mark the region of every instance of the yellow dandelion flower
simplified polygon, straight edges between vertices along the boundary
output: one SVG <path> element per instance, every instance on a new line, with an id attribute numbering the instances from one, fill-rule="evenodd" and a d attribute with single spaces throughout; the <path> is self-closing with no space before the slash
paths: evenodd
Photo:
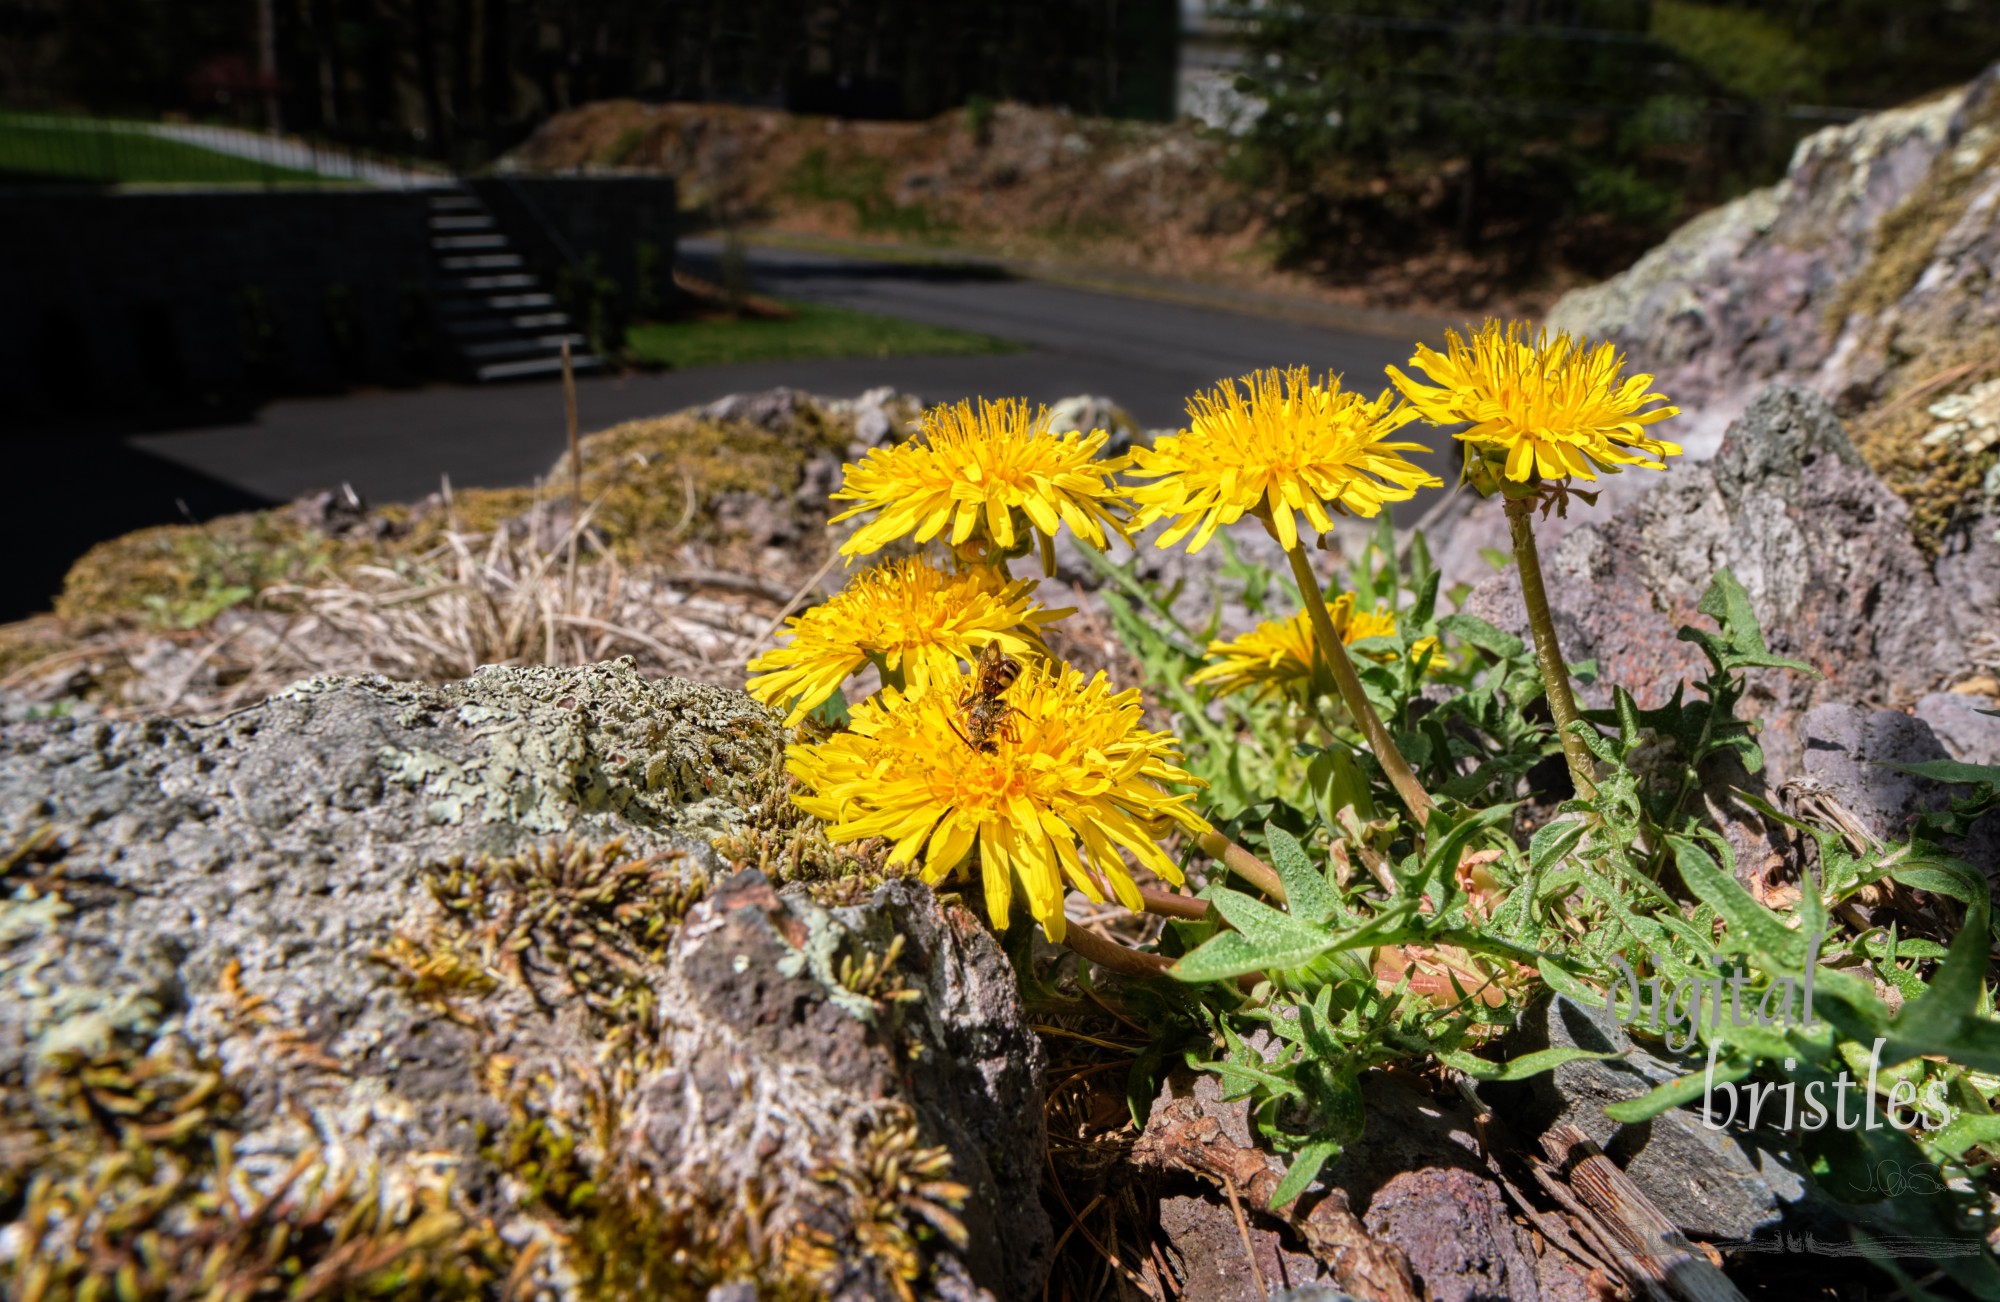
<path id="1" fill-rule="evenodd" d="M 1302 511 L 1318 532 L 1332 528 L 1328 509 L 1365 517 L 1377 515 L 1384 503 L 1410 499 L 1418 487 L 1439 486 L 1441 481 L 1398 454 L 1422 449 L 1420 444 L 1382 441 L 1415 417 L 1414 412 L 1396 407 L 1387 389 L 1375 401 L 1341 389 L 1337 376 L 1316 384 L 1303 366 L 1282 372 L 1271 368 L 1244 378 L 1245 393 L 1232 380 L 1189 400 L 1189 429 L 1132 452 L 1133 473 L 1160 481 L 1132 490 L 1138 527 L 1172 516 L 1175 522 L 1159 539 L 1159 546 L 1171 547 L 1192 533 L 1189 552 L 1200 551 L 1217 529 L 1261 508 L 1269 513 L 1281 544 L 1290 549 L 1299 537 L 1294 513 Z"/>
<path id="2" fill-rule="evenodd" d="M 953 548 L 981 538 L 1007 554 L 1026 543 L 1034 530 L 1051 539 L 1062 523 L 1098 550 L 1107 547 L 1106 530 L 1124 538 L 1123 489 L 1114 481 L 1124 459 L 1097 459 L 1109 438 L 1107 431 L 1052 433 L 1048 410 L 1012 400 L 981 401 L 976 409 L 967 402 L 926 410 L 918 437 L 907 443 L 873 450 L 859 462 L 846 465 L 843 485 L 831 498 L 859 503 L 834 518 L 835 523 L 873 511 L 880 512 L 840 549 L 845 556 L 869 554 L 906 535 L 923 544 L 945 532 Z"/>
<path id="3" fill-rule="evenodd" d="M 1315 646 L 1308 612 L 1303 610 L 1286 621 L 1266 621 L 1237 639 L 1211 641 L 1206 649 L 1210 663 L 1190 676 L 1189 685 L 1212 684 L 1218 697 L 1251 690 L 1259 700 L 1279 691 L 1302 696 L 1312 685 Z M 1355 610 L 1356 594 L 1348 591 L 1325 605 L 1344 646 L 1378 636 L 1395 636 L 1397 625 L 1393 612 Z M 1412 659 L 1421 660 L 1428 651 L 1436 664 L 1436 639 L 1423 638 L 1411 650 Z M 1394 658 L 1393 652 L 1360 653 L 1384 664 Z"/>
<path id="4" fill-rule="evenodd" d="M 893 843 L 889 863 L 912 863 L 922 854 L 922 877 L 934 884 L 956 869 L 963 879 L 976 853 L 991 922 L 1005 927 L 1017 888 L 1051 940 L 1064 935 L 1063 896 L 1070 886 L 1099 902 L 1108 891 L 1134 911 L 1143 905 L 1120 851 L 1175 884 L 1183 877 L 1157 841 L 1176 826 L 1198 836 L 1210 826 L 1188 807 L 1193 792 L 1169 793 L 1164 787 L 1203 785 L 1177 764 L 1181 756 L 1173 736 L 1141 728 L 1138 691 L 1114 692 L 1101 672 L 1086 682 L 1075 668 L 1044 661 L 1029 667 L 1005 694 L 1013 713 L 994 734 L 990 751 L 973 748 L 960 734 L 966 724 L 959 703 L 973 687 L 970 675 L 906 693 L 891 689 L 855 708 L 848 730 L 816 745 L 793 745 L 787 768 L 812 793 L 795 797 L 801 808 L 828 821 L 828 837 L 838 843 L 883 836 Z"/>
<path id="5" fill-rule="evenodd" d="M 1034 600 L 1034 580 L 1011 581 L 985 566 L 954 574 L 940 570 L 921 557 L 887 561 L 857 575 L 834 598 L 789 621 L 790 641 L 751 660 L 746 691 L 769 707 L 792 701 L 786 725 L 796 725 L 872 659 L 915 689 L 958 674 L 960 660 L 973 661 L 989 642 L 1013 656 L 1048 655 L 1039 630 L 1073 611 L 1047 609 Z"/>
<path id="6" fill-rule="evenodd" d="M 1666 396 L 1650 390 L 1652 374 L 1621 376 L 1624 359 L 1610 343 L 1597 345 L 1559 333 L 1552 342 L 1543 331 L 1529 340 L 1521 323 L 1503 324 L 1491 318 L 1468 340 L 1448 331 L 1446 354 L 1419 345 L 1409 365 L 1424 372 L 1436 386 L 1422 385 L 1393 367 L 1387 368 L 1395 385 L 1426 420 L 1439 425 L 1471 423 L 1454 437 L 1503 461 L 1504 478 L 1524 483 L 1537 479 L 1561 480 L 1573 475 L 1595 480 L 1597 471 L 1616 474 L 1624 465 L 1663 470 L 1665 457 L 1682 453 L 1680 445 L 1646 436 L 1643 427 L 1679 414 L 1677 406 L 1642 409 Z"/>

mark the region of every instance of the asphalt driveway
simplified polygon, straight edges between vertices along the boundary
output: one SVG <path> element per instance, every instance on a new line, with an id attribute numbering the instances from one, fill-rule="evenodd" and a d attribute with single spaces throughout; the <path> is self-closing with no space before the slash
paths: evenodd
<path id="1" fill-rule="evenodd" d="M 1378 388 L 1383 366 L 1408 357 L 1408 338 L 1280 320 L 1245 312 L 1018 278 L 977 268 L 856 258 L 760 247 L 751 253 L 752 283 L 759 292 L 988 333 L 1029 345 L 1023 353 L 960 357 L 903 357 L 761 362 L 660 373 L 585 378 L 578 383 L 580 423 L 585 431 L 781 383 L 836 397 L 887 384 L 935 403 L 977 395 L 1047 401 L 1084 392 L 1112 397 L 1149 428 L 1179 424 L 1187 395 L 1220 379 L 1260 367 L 1301 363 L 1342 372 L 1355 387 Z M 434 490 L 445 475 L 458 487 L 526 483 L 553 465 L 565 445 L 560 385 L 544 382 L 280 400 L 244 424 L 131 436 L 91 455 L 96 502 L 31 496 L 3 518 L 9 553 L 29 560 L 0 583 L 0 620 L 44 609 L 71 561 L 93 542 L 138 527 L 278 502 L 346 481 L 372 502 L 410 501 Z M 718 252 L 714 243 L 695 240 L 683 247 L 683 259 L 698 275 Z M 55 480 L 29 473 L 24 483 L 59 482 L 63 449 L 45 448 Z"/>

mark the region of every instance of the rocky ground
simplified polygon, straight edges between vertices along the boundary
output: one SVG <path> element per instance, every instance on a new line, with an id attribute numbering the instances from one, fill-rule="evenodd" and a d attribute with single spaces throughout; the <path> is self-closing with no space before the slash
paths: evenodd
<path id="1" fill-rule="evenodd" d="M 1130 1033 L 1075 985 L 1075 959 L 1040 951 L 1030 997 L 978 916 L 880 872 L 868 849 L 836 853 L 784 796 L 777 722 L 736 690 L 669 677 L 667 636 L 601 620 L 650 660 L 463 670 L 441 653 L 419 684 L 364 673 L 381 649 L 418 643 L 322 633 L 302 591 L 443 612 L 516 545 L 543 571 L 530 611 L 562 600 L 567 529 L 548 492 L 450 507 L 487 513 L 484 552 L 417 512 L 351 512 L 341 539 L 381 538 L 372 565 L 326 560 L 316 588 L 279 586 L 185 632 L 76 602 L 36 627 L 96 628 L 17 668 L 0 742 L 0 980 L 0 1148 L 10 1172 L 0 1270 L 65 1286 L 119 1270 L 285 1269 L 323 1289 L 404 1281 L 413 1296 L 733 1296 L 731 1280 L 832 1297 L 1033 1297 L 1054 1264 L 1068 1288 L 1221 1300 L 1314 1285 L 1369 1299 L 1602 1298 L 1629 1287 L 1603 1228 L 1550 1194 L 1566 1163 L 1531 1155 L 1558 1120 L 1605 1147 L 1680 1233 L 1724 1241 L 1831 1226 L 1795 1171 L 1680 1112 L 1626 1135 L 1591 1108 L 1680 1070 L 1627 1049 L 1624 1067 L 1576 1063 L 1534 1090 L 1466 1095 L 1437 1080 L 1386 1074 L 1368 1085 L 1371 1130 L 1287 1216 L 1260 1210 L 1281 1169 L 1211 1084 L 1173 1073 L 1133 1124 L 1113 1047 Z M 1962 649 L 2000 614 L 1917 545 L 1908 508 L 1868 469 L 1823 399 L 1777 387 L 1750 405 L 1709 463 L 1679 467 L 1655 494 L 1569 535 L 1549 563 L 1568 646 L 1650 700 L 1691 667 L 1672 630 L 1717 564 L 1743 575 L 1777 650 L 1824 667 L 1824 681 L 1780 680 L 1760 700 L 1772 763 L 1760 790 L 1783 807 L 1837 807 L 1879 838 L 1947 798 L 1945 788 L 1875 767 L 1884 758 L 2000 762 L 2000 719 Z M 720 489 L 701 523 L 608 523 L 582 549 L 577 589 L 608 593 L 613 577 L 681 621 L 701 591 L 741 620 L 708 672 L 733 683 L 743 649 L 822 563 L 831 444 L 895 434 L 891 396 L 827 406 L 782 391 L 668 419 L 653 430 L 760 429 L 790 449 L 774 490 Z M 247 525 L 114 544 L 82 569 L 72 594 L 118 590 L 106 571 Z M 630 428 L 587 443 L 586 499 L 616 464 L 642 459 Z M 598 653 L 547 619 L 520 637 L 519 659 Z M 353 670 L 270 689 L 274 646 Z M 1519 623 L 1509 575 L 1495 575 L 1466 600 L 1497 623 Z M 736 557 L 762 592 L 681 578 L 703 557 Z M 1618 1035 L 1553 1006 L 1538 1034 L 1560 1044 Z M 1739 807 L 1723 818 L 1782 863 L 1784 840 Z M 141 1215 L 165 1244 L 148 1256 L 111 1228 Z M 1095 574 L 1063 564 L 1092 630 Z M 459 551 L 487 558 L 456 579 L 424 569 Z M 304 538 L 300 512 L 338 510 L 323 500 L 263 523 Z M 1966 853 L 2000 869 L 1992 819 Z M 259 1266 L 268 1235 L 292 1244 L 291 1265 Z"/>
<path id="2" fill-rule="evenodd" d="M 309 1296 L 1023 1298 L 1048 1295 L 1229 1299 L 1317 1287 L 1367 1299 L 1594 1298 L 1645 1294 L 1584 1192 L 1594 1141 L 1675 1233 L 1710 1242 L 1827 1231 L 1826 1209 L 1785 1155 L 1676 1113 L 1621 1130 L 1600 1109 L 1678 1071 L 1561 1000 L 1540 1010 L 1524 1038 L 1629 1050 L 1510 1091 L 1387 1072 L 1367 1082 L 1371 1128 L 1286 1215 L 1262 1210 L 1281 1165 L 1257 1146 L 1243 1110 L 1183 1073 L 1129 1100 L 1123 1067 L 1142 1047 L 1057 950 L 1007 955 L 965 903 L 885 876 L 869 847 L 836 852 L 784 794 L 778 722 L 734 688 L 779 616 L 838 583 L 824 503 L 844 460 L 906 431 L 910 405 L 889 392 L 832 402 L 781 390 L 612 429 L 585 440 L 579 496 L 562 464 L 541 485 L 377 511 L 335 492 L 275 512 L 121 538 L 80 561 L 54 614 L 0 630 L 0 1269 L 17 1296 L 81 1296 L 89 1279 L 152 1297 L 194 1278 Z M 1754 785 L 1777 807 L 1839 812 L 1862 838 L 1891 838 L 1948 790 L 1878 764 L 1943 757 L 2000 764 L 1999 526 L 1985 389 L 2000 379 L 1989 318 L 1991 139 L 1984 89 L 1815 138 L 1785 186 L 1691 228 L 1625 279 L 1564 304 L 1557 319 L 1615 332 L 1714 439 L 1640 495 L 1576 512 L 1547 561 L 1565 647 L 1651 703 L 1693 666 L 1674 630 L 1719 565 L 1741 578 L 1774 649 L 1825 674 L 1756 680 L 1769 767 Z M 1057 578 L 1079 602 L 1063 652 L 1132 680 L 1095 597 L 1098 571 L 1065 554 Z M 1787 840 L 1723 791 L 1709 793 L 1755 889 L 1780 890 Z M 1145 574 L 1245 618 L 1212 559 L 1145 552 Z M 1744 1294 L 1797 1297 L 1797 1263 L 1730 1257 Z M 1486 573 L 1464 604 L 1504 627 L 1522 622 L 1511 575 Z M 1963 848 L 1969 862 L 2000 874 L 2000 832 L 1991 817 Z M 1079 399 L 1064 420 L 1119 427 L 1116 415 Z M 1682 1274 L 1713 1284 L 1706 1254 L 1682 1244 Z"/>

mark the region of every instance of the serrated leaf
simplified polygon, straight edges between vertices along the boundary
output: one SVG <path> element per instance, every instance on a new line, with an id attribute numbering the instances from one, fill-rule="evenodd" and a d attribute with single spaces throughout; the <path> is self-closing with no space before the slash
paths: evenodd
<path id="1" fill-rule="evenodd" d="M 1269 1208 L 1275 1211 L 1290 1203 L 1306 1191 L 1327 1161 L 1338 1155 L 1341 1146 L 1333 1140 L 1321 1140 L 1307 1144 L 1298 1151 L 1285 1175 L 1271 1196 Z"/>
<path id="2" fill-rule="evenodd" d="M 1440 1061 L 1477 1079 L 1499 1083 L 1521 1081 L 1579 1059 L 1606 1060 L 1620 1057 L 1619 1053 L 1587 1050 L 1575 1047 L 1555 1047 L 1529 1053 L 1503 1063 L 1496 1063 L 1463 1051 L 1442 1052 L 1437 1055 Z"/>
<path id="3" fill-rule="evenodd" d="M 1586 829 L 1582 820 L 1572 818 L 1545 824 L 1534 833 L 1530 841 L 1530 868 L 1537 873 L 1545 871 L 1570 853 L 1581 840 Z"/>
<path id="4" fill-rule="evenodd" d="M 1480 833 L 1509 822 L 1519 802 L 1509 802 L 1488 807 L 1455 821 L 1442 837 L 1437 836 L 1437 825 L 1449 816 L 1435 809 L 1425 830 L 1431 841 L 1416 879 L 1407 884 L 1411 895 L 1426 895 L 1430 883 L 1437 883 L 1440 892 L 1434 902 L 1442 911 L 1457 893 L 1456 872 L 1461 853 L 1474 837 Z"/>
<path id="5" fill-rule="evenodd" d="M 1911 863 L 1906 861 L 1892 868 L 1888 874 L 1895 881 L 1914 888 L 1946 896 L 1969 905 L 1977 898 L 1986 897 L 1989 889 L 1986 883 L 1965 867 L 1947 862 L 1932 861 Z"/>
<path id="6" fill-rule="evenodd" d="M 1430 623 L 1433 618 L 1441 579 L 1441 571 L 1423 567 L 1420 559 L 1418 572 L 1423 576 L 1414 601 L 1409 611 L 1399 619 L 1399 624 L 1414 630 L 1420 630 Z"/>
<path id="7" fill-rule="evenodd" d="M 1727 923 L 1732 939 L 1746 952 L 1775 958 L 1793 968 L 1803 963 L 1803 938 L 1787 928 L 1778 916 L 1760 903 L 1731 875 L 1723 871 L 1702 847 L 1682 837 L 1668 838 L 1683 882 L 1698 899 L 1712 907 Z"/>
<path id="8" fill-rule="evenodd" d="M 1606 1116 L 1621 1123 L 1641 1122 L 1704 1096 L 1710 1083 L 1735 1083 L 1748 1077 L 1753 1069 L 1752 1064 L 1718 1060 L 1712 1075 L 1705 1069 L 1662 1084 L 1635 1098 L 1607 1105 L 1603 1110 Z"/>
<path id="9" fill-rule="evenodd" d="M 1542 979 L 1554 991 L 1582 1004 L 1594 1006 L 1602 1004 L 1605 997 L 1603 992 L 1594 990 L 1573 974 L 1563 963 L 1552 957 L 1545 956 L 1538 961 L 1537 968 Z"/>
<path id="10" fill-rule="evenodd" d="M 1924 1054 L 1945 1054 L 1953 1061 L 1990 1073 L 2000 1073 L 2000 1023 L 1979 1014 L 1988 964 L 1988 899 L 1983 891 L 1967 908 L 1966 919 L 1923 997 L 1907 1004 L 1890 1020 L 1889 1029 L 1895 1061 Z"/>
<path id="11" fill-rule="evenodd" d="M 1224 887 L 1212 891 L 1208 898 L 1223 918 L 1257 946 L 1275 951 L 1323 947 L 1330 939 L 1325 928 L 1300 919 L 1241 892 Z"/>
<path id="12" fill-rule="evenodd" d="M 1292 917 L 1312 922 L 1323 923 L 1333 916 L 1338 903 L 1324 876 L 1314 867 L 1301 844 L 1290 832 L 1268 821 L 1265 825 L 1266 843 L 1272 858 L 1272 864 L 1284 885 L 1287 898 L 1287 910 Z"/>
<path id="13" fill-rule="evenodd" d="M 1927 1143 L 1955 1161 L 1975 1145 L 2000 1151 L 2000 1115 L 1979 1115 L 1967 1114 L 1959 1117 L 1931 1135 Z"/>
<path id="14" fill-rule="evenodd" d="M 1261 1066 L 1225 1059 L 1200 1063 L 1198 1069 L 1214 1073 L 1222 1080 L 1226 1099 L 1231 1100 L 1263 1094 L 1268 1097 L 1285 1098 L 1303 1097 L 1303 1092 L 1291 1079 Z"/>
<path id="15" fill-rule="evenodd" d="M 1224 980 L 1268 970 L 1281 971 L 1302 966 L 1323 953 L 1329 947 L 1323 939 L 1311 945 L 1289 949 L 1260 946 L 1239 931 L 1225 931 L 1218 934 L 1176 962 L 1167 972 L 1178 980 L 1190 983 Z"/>
<path id="16" fill-rule="evenodd" d="M 1715 620 L 1722 630 L 1720 640 L 1687 627 L 1679 632 L 1683 640 L 1696 641 L 1726 670 L 1757 667 L 1786 668 L 1820 677 L 1819 671 L 1809 664 L 1771 654 L 1746 591 L 1728 568 L 1719 569 L 1697 605 L 1697 610 Z"/>
<path id="17" fill-rule="evenodd" d="M 1513 659 L 1521 656 L 1526 648 L 1522 640 L 1476 617 L 1458 613 L 1442 616 L 1438 622 L 1439 628 L 1462 641 L 1502 659 Z"/>

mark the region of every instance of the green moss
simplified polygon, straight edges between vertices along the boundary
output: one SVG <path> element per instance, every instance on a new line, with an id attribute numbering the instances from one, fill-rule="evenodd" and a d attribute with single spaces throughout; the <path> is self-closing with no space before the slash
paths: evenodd
<path id="1" fill-rule="evenodd" d="M 886 867 L 888 844 L 878 838 L 837 847 L 826 838 L 824 822 L 800 809 L 792 798 L 799 784 L 786 770 L 781 752 L 775 754 L 745 789 L 741 823 L 713 838 L 714 848 L 734 870 L 757 869 L 779 884 L 800 883 L 819 906 L 832 907 L 858 904 L 889 879 L 907 872 Z M 817 726 L 809 720 L 799 730 L 802 740 L 813 740 Z"/>
<path id="2" fill-rule="evenodd" d="M 297 582 L 326 572 L 352 545 L 343 547 L 275 511 L 225 517 L 202 525 L 164 526 L 142 530 L 96 545 L 71 567 L 56 603 L 56 612 L 74 632 L 87 632 L 118 622 L 141 621 L 158 628 L 181 629 L 196 627 L 274 584 Z"/>
<path id="3" fill-rule="evenodd" d="M 73 565 L 54 604 L 63 636 L 71 639 L 134 623 L 168 629 L 198 628 L 229 607 L 259 598 L 270 588 L 329 576 L 355 564 L 392 564 L 426 555 L 442 545 L 448 532 L 486 534 L 529 515 L 540 501 L 565 501 L 571 472 L 566 458 L 551 467 L 543 494 L 531 487 L 459 491 L 450 508 L 392 506 L 375 513 L 387 527 L 382 536 L 327 537 L 282 510 L 227 516 L 201 524 L 144 529 L 96 545 Z M 708 420 L 693 411 L 625 423 L 582 439 L 584 498 L 593 505 L 592 526 L 626 562 L 679 562 L 681 547 L 693 540 L 718 545 L 722 562 L 755 560 L 728 554 L 732 538 L 719 524 L 712 500 L 731 491 L 790 496 L 812 457 L 845 453 L 852 422 L 806 402 L 780 428 Z M 49 638 L 0 632 L 0 675 L 45 653 Z"/>
<path id="4" fill-rule="evenodd" d="M 488 1296 L 509 1273 L 508 1252 L 492 1225 L 456 1211 L 444 1186 L 418 1181 L 406 1197 L 387 1196 L 377 1176 L 337 1179 L 315 1151 L 302 1154 L 282 1176 L 250 1182 L 235 1167 L 234 1148 L 241 1101 L 214 1062 L 194 1056 L 178 1038 L 120 1037 L 99 1051 L 69 1053 L 47 1063 L 32 1083 L 0 1080 L 0 1210 L 15 1236 L 13 1253 L 0 1267 L 0 1293 L 43 1299 L 119 1299 L 337 1297 L 474 1299 Z"/>
<path id="5" fill-rule="evenodd" d="M 647 972 L 663 963 L 672 931 L 707 888 L 707 878 L 683 851 L 634 858 L 622 839 L 596 844 L 567 839 L 510 856 L 457 857 L 426 869 L 426 887 L 446 912 L 446 933 L 432 941 L 429 970 L 449 974 L 463 985 L 466 973 L 504 972 L 520 983 L 541 986 L 556 982 L 606 1024 L 631 1024 L 649 1035 L 656 1031 L 656 1000 Z M 462 943 L 475 936 L 481 952 L 476 963 L 462 960 Z"/>
<path id="6" fill-rule="evenodd" d="M 1993 167 L 2000 158 L 2000 96 L 1989 94 L 1981 101 L 1959 144 L 1940 153 L 1924 180 L 1877 224 L 1871 256 L 1863 270 L 1846 284 L 1830 311 L 1829 323 L 1836 329 L 1856 312 L 1872 316 L 1901 300 L 1917 283 L 1925 268 L 1932 263 L 1939 240 L 1964 216 L 1969 202 L 1991 176 Z"/>

